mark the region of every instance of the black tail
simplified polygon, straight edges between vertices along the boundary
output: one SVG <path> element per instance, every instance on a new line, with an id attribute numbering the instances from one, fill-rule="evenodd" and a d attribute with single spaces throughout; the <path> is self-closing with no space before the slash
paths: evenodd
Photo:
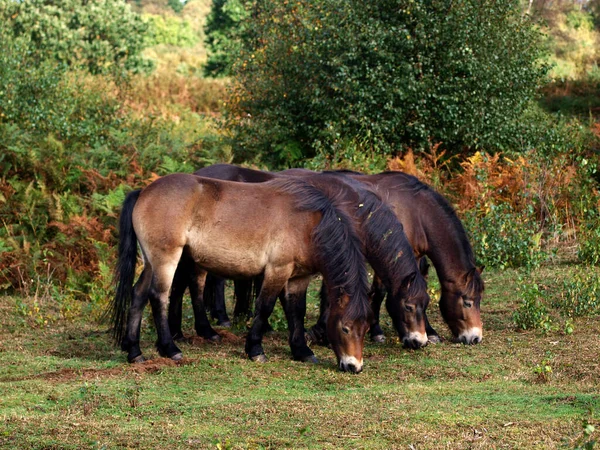
<path id="1" fill-rule="evenodd" d="M 119 253 L 117 265 L 115 273 L 115 279 L 117 284 L 115 297 L 109 307 L 107 313 L 110 317 L 110 322 L 112 325 L 113 335 L 117 343 L 120 343 L 124 335 L 127 312 L 131 303 L 137 256 L 137 239 L 132 222 L 132 215 L 134 207 L 142 190 L 131 191 L 126 197 L 121 212 L 119 222 Z"/>

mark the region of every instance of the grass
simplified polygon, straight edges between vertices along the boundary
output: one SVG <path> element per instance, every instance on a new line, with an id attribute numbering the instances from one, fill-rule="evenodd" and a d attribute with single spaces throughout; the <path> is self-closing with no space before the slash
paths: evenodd
<path id="1" fill-rule="evenodd" d="M 285 332 L 279 331 L 265 337 L 265 349 L 271 361 L 263 365 L 250 362 L 243 353 L 243 330 L 223 331 L 224 341 L 218 345 L 195 338 L 181 346 L 186 358 L 179 364 L 158 357 L 152 347 L 154 332 L 146 316 L 142 336 L 142 350 L 152 360 L 140 365 L 127 365 L 125 355 L 112 345 L 104 327 L 83 317 L 54 322 L 44 328 L 32 328 L 20 317 L 17 297 L 3 297 L 0 307 L 0 448 L 254 448 L 557 448 L 572 448 L 597 438 L 598 431 L 584 436 L 583 420 L 587 420 L 598 429 L 600 405 L 600 324 L 597 317 L 575 320 L 573 334 L 515 331 L 511 315 L 516 306 L 517 271 L 485 272 L 486 290 L 482 311 L 485 329 L 483 344 L 470 347 L 453 344 L 434 304 L 431 313 L 433 324 L 447 341 L 418 351 L 403 350 L 393 334 L 388 316 L 383 320 L 388 342 L 382 345 L 366 344 L 364 373 L 355 376 L 337 371 L 333 353 L 328 348 L 314 348 L 321 364 L 311 365 L 291 361 Z M 556 266 L 537 271 L 535 278 L 551 280 L 576 267 Z M 317 310 L 313 291 L 308 323 L 314 321 Z M 553 370 L 544 377 L 535 371 L 542 363 Z M 192 325 L 189 309 L 186 314 L 186 328 L 191 334 Z"/>

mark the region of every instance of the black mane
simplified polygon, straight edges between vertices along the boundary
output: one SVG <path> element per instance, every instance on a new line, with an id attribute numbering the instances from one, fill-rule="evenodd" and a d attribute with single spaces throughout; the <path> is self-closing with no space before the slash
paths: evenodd
<path id="1" fill-rule="evenodd" d="M 336 192 L 322 191 L 308 181 L 299 179 L 277 179 L 268 183 L 278 186 L 281 190 L 293 194 L 297 199 L 296 208 L 307 211 L 319 211 L 322 215 L 322 219 L 313 231 L 312 238 L 320 257 L 321 269 L 329 287 L 341 289 L 353 299 L 348 304 L 345 311 L 345 317 L 349 320 L 364 319 L 370 315 L 370 305 L 368 299 L 368 276 L 362 252 L 362 243 L 354 228 L 353 220 L 342 211 L 339 206 L 343 201 L 343 191 Z"/>
<path id="2" fill-rule="evenodd" d="M 347 183 L 358 192 L 360 200 L 357 212 L 360 221 L 366 248 L 367 259 L 384 284 L 396 294 L 404 280 L 414 277 L 415 281 L 410 284 L 408 295 L 413 296 L 426 290 L 426 283 L 423 277 L 419 275 L 417 263 L 413 250 L 404 232 L 403 226 L 389 206 L 373 191 L 354 179 L 346 179 Z"/>

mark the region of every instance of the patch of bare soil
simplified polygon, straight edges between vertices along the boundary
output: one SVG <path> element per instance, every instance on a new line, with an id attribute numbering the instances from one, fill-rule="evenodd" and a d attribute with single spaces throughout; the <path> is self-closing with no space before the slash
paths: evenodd
<path id="1" fill-rule="evenodd" d="M 233 333 L 229 331 L 225 330 L 219 330 L 218 333 L 221 337 L 221 341 L 217 342 L 197 336 L 192 336 L 186 339 L 188 343 L 194 346 L 201 346 L 209 344 L 217 345 L 222 343 L 229 344 L 238 344 L 244 341 L 244 338 L 240 337 Z"/>
<path id="2" fill-rule="evenodd" d="M 47 372 L 35 375 L 19 378 L 13 378 L 0 380 L 0 382 L 11 382 L 35 379 L 40 379 L 57 382 L 57 383 L 66 382 L 74 380 L 87 380 L 101 378 L 121 376 L 131 374 L 150 374 L 159 372 L 167 367 L 185 366 L 193 363 L 197 360 L 187 358 L 177 361 L 167 358 L 160 357 L 139 363 L 124 366 L 102 369 L 74 369 L 66 368 L 51 372 Z"/>

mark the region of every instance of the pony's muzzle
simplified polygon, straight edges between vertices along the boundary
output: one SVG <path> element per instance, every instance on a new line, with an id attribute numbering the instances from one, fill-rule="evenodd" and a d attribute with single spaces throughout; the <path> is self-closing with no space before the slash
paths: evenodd
<path id="1" fill-rule="evenodd" d="M 363 367 L 362 361 L 359 361 L 354 357 L 343 356 L 345 357 L 340 358 L 339 367 L 341 371 L 354 373 L 357 374 L 361 372 Z"/>
<path id="2" fill-rule="evenodd" d="M 456 342 L 458 342 L 467 345 L 472 345 L 480 343 L 483 339 L 482 332 L 481 328 L 477 327 L 473 327 L 463 332 L 456 338 Z"/>
<path id="3" fill-rule="evenodd" d="M 417 349 L 425 346 L 428 342 L 428 338 L 426 334 L 416 332 L 412 332 L 402 339 L 403 347 L 411 349 Z"/>

